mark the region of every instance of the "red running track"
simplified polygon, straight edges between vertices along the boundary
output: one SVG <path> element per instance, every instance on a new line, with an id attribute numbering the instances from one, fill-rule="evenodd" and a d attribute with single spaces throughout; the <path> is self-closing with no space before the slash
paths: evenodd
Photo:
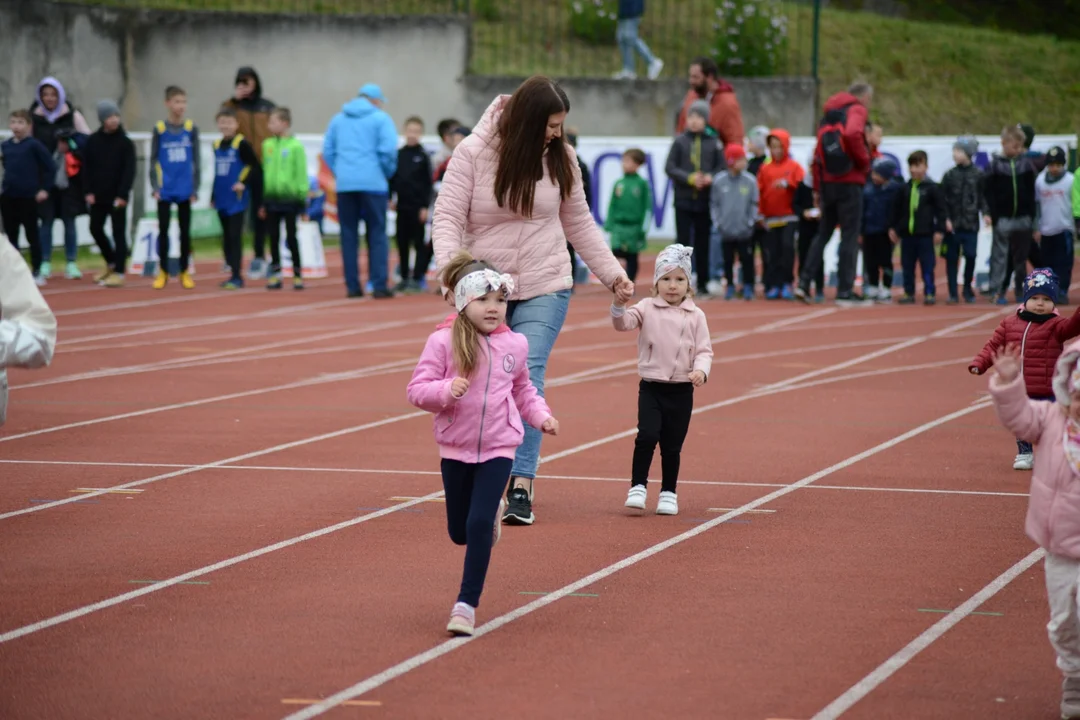
<path id="1" fill-rule="evenodd" d="M 717 357 L 711 382 L 700 390 L 684 456 L 679 517 L 627 517 L 622 511 L 636 419 L 635 339 L 610 330 L 605 292 L 579 290 L 550 364 L 548 397 L 564 433 L 544 442 L 534 527 L 507 529 L 495 553 L 479 617 L 483 634 L 472 641 L 447 641 L 442 630 L 460 578 L 461 550 L 447 541 L 430 419 L 407 405 L 403 391 L 416 357 L 444 306 L 428 295 L 383 302 L 345 300 L 338 279 L 315 282 L 304 292 L 219 294 L 203 274 L 197 290 L 152 292 L 144 280 L 119 293 L 58 281 L 46 290 L 61 324 L 55 364 L 45 371 L 13 372 L 11 417 L 0 438 L 0 718 L 574 717 L 786 719 L 1055 717 L 1059 681 L 1044 629 L 1046 611 L 1041 569 L 1022 530 L 1028 475 L 1010 470 L 1014 444 L 985 404 L 985 383 L 963 370 L 1001 315 L 990 305 L 851 309 L 781 303 L 705 301 Z M 904 649 L 919 637 L 931 641 L 917 654 Z"/>

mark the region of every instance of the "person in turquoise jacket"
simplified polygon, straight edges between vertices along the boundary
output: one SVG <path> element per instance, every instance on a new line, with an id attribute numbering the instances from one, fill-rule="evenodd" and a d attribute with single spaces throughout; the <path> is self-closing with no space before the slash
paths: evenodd
<path id="1" fill-rule="evenodd" d="M 359 276 L 358 260 L 359 244 L 358 227 L 361 220 L 365 223 L 368 242 L 370 276 L 374 297 L 379 298 L 393 297 L 388 287 L 388 242 L 386 232 L 386 217 L 389 199 L 389 179 L 396 173 L 398 144 L 397 132 L 391 117 L 381 109 L 386 101 L 380 86 L 369 83 L 361 88 L 358 97 L 345 104 L 342 111 L 331 120 L 324 139 L 323 157 L 334 176 L 341 237 L 341 248 L 348 297 L 361 297 L 363 292 Z"/>

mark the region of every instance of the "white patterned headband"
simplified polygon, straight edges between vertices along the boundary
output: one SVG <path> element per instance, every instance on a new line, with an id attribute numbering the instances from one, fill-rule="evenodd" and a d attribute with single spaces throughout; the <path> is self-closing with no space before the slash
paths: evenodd
<path id="1" fill-rule="evenodd" d="M 455 288 L 455 307 L 460 314 L 468 304 L 483 297 L 489 292 L 502 290 L 508 295 L 513 292 L 514 284 L 512 277 L 507 274 L 501 274 L 491 269 L 482 269 L 467 274 L 458 282 Z"/>
<path id="2" fill-rule="evenodd" d="M 661 251 L 657 257 L 654 273 L 654 286 L 665 275 L 677 269 L 682 269 L 685 273 L 688 281 L 692 274 L 692 259 L 693 249 L 677 243 L 668 246 Z"/>

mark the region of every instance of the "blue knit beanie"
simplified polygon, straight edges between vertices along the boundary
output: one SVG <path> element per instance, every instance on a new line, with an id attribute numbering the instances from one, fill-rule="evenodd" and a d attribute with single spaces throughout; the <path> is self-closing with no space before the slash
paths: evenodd
<path id="1" fill-rule="evenodd" d="M 1040 268 L 1035 270 L 1025 278 L 1023 299 L 1025 303 L 1035 295 L 1043 295 L 1056 302 L 1058 297 L 1059 287 L 1058 278 L 1050 268 Z"/>

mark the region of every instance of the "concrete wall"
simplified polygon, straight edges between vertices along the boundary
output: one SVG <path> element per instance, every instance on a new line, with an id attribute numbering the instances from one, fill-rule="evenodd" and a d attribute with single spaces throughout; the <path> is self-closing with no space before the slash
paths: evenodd
<path id="1" fill-rule="evenodd" d="M 197 13 L 119 10 L 34 0 L 0 0 L 0 110 L 26 106 L 32 101 L 36 82 L 49 73 L 58 77 L 92 124 L 96 125 L 94 106 L 101 98 L 119 99 L 128 129 L 147 130 L 163 115 L 163 89 L 174 83 L 189 91 L 189 114 L 202 128 L 213 129 L 216 108 L 231 95 L 236 68 L 248 64 L 260 71 L 266 97 L 292 108 L 296 132 L 322 132 L 329 120 L 365 81 L 380 82 L 390 102 L 387 109 L 399 123 L 414 113 L 426 119 L 430 130 L 441 117 L 452 116 L 471 125 L 498 92 L 512 92 L 521 79 L 466 76 L 470 34 L 467 22 L 459 18 Z M 584 135 L 669 135 L 686 86 L 682 79 L 659 82 L 572 79 L 564 83 L 572 103 L 571 123 Z M 809 133 L 813 126 L 814 83 L 808 79 L 734 80 L 747 127 L 760 123 L 786 127 L 795 134 Z"/>

